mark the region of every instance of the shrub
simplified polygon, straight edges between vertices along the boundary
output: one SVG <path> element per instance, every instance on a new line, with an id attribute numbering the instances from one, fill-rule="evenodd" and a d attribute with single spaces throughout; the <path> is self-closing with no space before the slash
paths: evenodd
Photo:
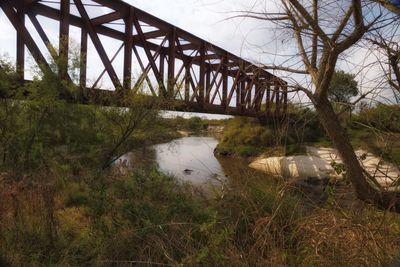
<path id="1" fill-rule="evenodd" d="M 380 103 L 374 107 L 366 108 L 362 109 L 355 117 L 355 121 L 366 125 L 371 126 L 384 131 L 400 132 L 400 105 L 388 105 Z"/>
<path id="2" fill-rule="evenodd" d="M 202 119 L 199 117 L 193 117 L 187 120 L 187 122 L 188 128 L 191 130 L 203 130 L 204 128 Z"/>
<path id="3" fill-rule="evenodd" d="M 241 156 L 255 156 L 264 152 L 269 148 L 277 148 L 281 146 L 287 147 L 286 154 L 295 153 L 302 151 L 301 147 L 304 143 L 311 142 L 318 142 L 325 139 L 324 131 L 320 125 L 316 113 L 306 108 L 300 108 L 291 106 L 291 114 L 286 121 L 278 125 L 270 124 L 263 127 L 257 119 L 245 118 L 236 118 L 230 121 L 225 128 L 223 135 L 217 148 L 216 152 L 223 155 L 228 155 L 235 154 Z"/>

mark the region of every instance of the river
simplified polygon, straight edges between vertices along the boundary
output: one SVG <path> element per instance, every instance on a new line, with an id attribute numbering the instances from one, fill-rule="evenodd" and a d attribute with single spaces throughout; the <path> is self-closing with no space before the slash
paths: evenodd
<path id="1" fill-rule="evenodd" d="M 191 137 L 184 137 L 167 143 L 155 145 L 136 150 L 121 157 L 117 163 L 124 164 L 131 168 L 142 167 L 152 165 L 157 166 L 160 171 L 196 185 L 217 185 L 229 183 L 234 185 L 236 181 L 243 180 L 243 177 L 259 177 L 261 174 L 249 168 L 247 159 L 216 157 L 213 152 L 219 141 L 214 137 L 208 137 L 202 136 L 198 137 L 194 136 Z"/>

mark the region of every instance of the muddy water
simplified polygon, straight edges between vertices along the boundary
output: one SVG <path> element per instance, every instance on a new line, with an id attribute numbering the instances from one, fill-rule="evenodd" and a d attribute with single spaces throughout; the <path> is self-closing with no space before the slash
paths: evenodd
<path id="1" fill-rule="evenodd" d="M 118 163 L 127 165 L 132 168 L 152 165 L 156 165 L 160 171 L 174 176 L 182 180 L 198 185 L 212 184 L 217 185 L 228 182 L 235 185 L 235 181 L 243 180 L 243 177 L 253 177 L 263 175 L 248 168 L 248 161 L 243 159 L 229 158 L 217 158 L 213 153 L 218 143 L 217 139 L 213 137 L 184 137 L 168 143 L 155 145 L 131 152 L 120 159 Z"/>

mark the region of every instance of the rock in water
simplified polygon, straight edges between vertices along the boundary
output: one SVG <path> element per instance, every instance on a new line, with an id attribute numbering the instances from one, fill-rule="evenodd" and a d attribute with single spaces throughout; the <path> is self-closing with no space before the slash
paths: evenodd
<path id="1" fill-rule="evenodd" d="M 182 172 L 184 172 L 184 174 L 189 175 L 191 175 L 193 171 L 194 170 L 186 169 Z"/>

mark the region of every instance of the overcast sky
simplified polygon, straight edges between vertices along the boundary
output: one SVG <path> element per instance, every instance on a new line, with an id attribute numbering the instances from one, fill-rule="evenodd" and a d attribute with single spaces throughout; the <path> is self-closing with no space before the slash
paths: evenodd
<path id="1" fill-rule="evenodd" d="M 255 51 L 254 47 L 272 41 L 272 36 L 270 32 L 265 29 L 265 24 L 254 20 L 236 19 L 228 19 L 235 14 L 234 11 L 249 10 L 255 1 L 227 0 L 154 0 L 150 1 L 136 0 L 127 0 L 125 1 L 166 21 L 196 35 L 237 55 L 244 57 L 253 61 L 261 61 L 264 55 Z M 8 53 L 11 57 L 15 58 L 15 32 L 5 16 L 0 10 L 0 27 L 2 34 L 0 34 L 0 54 Z M 41 22 L 47 24 L 45 29 L 52 40 L 56 40 L 57 34 L 57 23 L 50 20 L 41 19 Z M 92 8 L 92 16 L 106 13 L 108 9 Z"/>
<path id="2" fill-rule="evenodd" d="M 154 0 L 150 1 L 136 0 L 125 0 L 125 1 L 166 21 L 198 36 L 231 52 L 255 63 L 278 64 L 287 58 L 276 55 L 292 55 L 296 51 L 294 41 L 284 42 L 275 36 L 274 27 L 265 22 L 249 19 L 229 19 L 240 11 L 252 10 L 256 5 L 258 10 L 262 9 L 270 11 L 277 11 L 273 0 Z M 339 64 L 340 68 L 358 75 L 357 79 L 361 87 L 367 89 L 372 86 L 371 81 L 378 75 L 379 69 L 375 66 L 361 71 L 360 65 L 365 65 L 375 60 L 368 49 L 358 49 L 347 53 Z M 0 55 L 8 54 L 11 59 L 15 58 L 16 35 L 15 31 L 4 14 L 0 10 Z M 53 43 L 57 45 L 58 25 L 55 21 L 41 18 L 40 22 L 45 26 L 46 31 Z M 97 77 L 101 69 L 98 63 L 98 56 L 93 53 L 88 55 L 89 59 L 89 76 Z M 102 39 L 104 45 L 112 51 L 117 51 L 121 43 L 106 39 Z M 94 17 L 109 12 L 104 8 L 93 8 L 90 15 Z M 71 37 L 78 41 L 80 34 L 77 28 L 71 27 Z M 122 62 L 122 55 L 115 60 L 117 66 L 117 72 L 122 73 L 122 64 L 117 64 Z M 32 26 L 28 21 L 27 26 L 34 38 L 39 39 Z M 305 78 L 298 76 L 290 76 L 298 82 L 303 83 Z M 42 52 L 47 50 L 41 45 Z M 281 76 L 284 73 L 275 73 Z M 108 55 L 111 59 L 113 53 Z M 43 53 L 48 56 L 47 52 Z"/>

